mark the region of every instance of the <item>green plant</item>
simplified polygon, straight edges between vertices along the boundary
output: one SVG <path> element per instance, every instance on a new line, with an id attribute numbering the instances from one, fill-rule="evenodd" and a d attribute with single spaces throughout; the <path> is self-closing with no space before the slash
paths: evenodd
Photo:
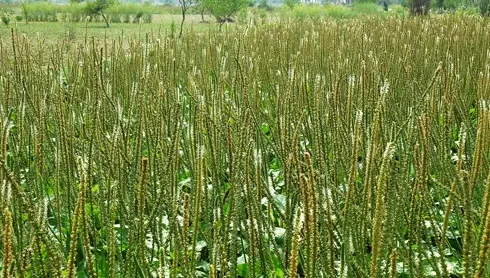
<path id="1" fill-rule="evenodd" d="M 148 12 L 147 12 L 143 14 L 143 22 L 146 23 L 151 23 L 152 21 L 152 14 Z"/>
<path id="2" fill-rule="evenodd" d="M 106 15 L 107 10 L 112 6 L 116 4 L 116 0 L 94 0 L 92 1 L 87 1 L 84 6 L 83 9 L 85 15 L 90 16 L 92 20 L 93 19 L 97 20 L 98 16 L 102 17 L 105 23 L 107 28 L 109 28 L 109 21 Z M 83 0 L 72 0 L 71 3 L 79 3 L 83 2 Z"/>
<path id="3" fill-rule="evenodd" d="M 406 16 L 407 16 L 407 9 L 401 5 L 391 5 L 390 8 L 389 13 L 396 17 L 402 18 Z"/>
<path id="4" fill-rule="evenodd" d="M 246 7 L 248 3 L 248 0 L 201 0 L 203 7 L 211 13 L 216 19 L 220 24 L 220 28 L 224 23 L 233 21 L 232 17 L 238 12 Z"/>
<path id="5" fill-rule="evenodd" d="M 368 2 L 364 3 L 355 3 L 352 7 L 352 11 L 360 15 L 376 15 L 383 14 L 382 12 L 382 8 L 376 4 L 375 3 L 371 3 Z"/>
<path id="6" fill-rule="evenodd" d="M 410 0 L 410 12 L 412 16 L 415 16 L 426 15 L 429 13 L 431 6 L 431 0 Z M 483 0 L 486 1 L 488 0 Z"/>
<path id="7" fill-rule="evenodd" d="M 243 9 L 239 11 L 237 15 L 237 19 L 238 23 L 245 24 L 243 23 L 247 23 L 248 19 L 248 11 L 247 9 Z"/>
<path id="8" fill-rule="evenodd" d="M 24 2 L 22 5 L 22 15 L 26 20 L 26 22 L 57 22 L 57 15 L 59 8 L 57 5 L 45 2 Z"/>
<path id="9" fill-rule="evenodd" d="M 3 15 L 2 13 L 1 20 L 4 24 L 6 26 L 8 26 L 10 22 L 10 16 L 5 13 Z"/>
<path id="10" fill-rule="evenodd" d="M 284 5 L 286 5 L 289 9 L 293 9 L 299 2 L 299 0 L 285 0 L 283 1 Z"/>

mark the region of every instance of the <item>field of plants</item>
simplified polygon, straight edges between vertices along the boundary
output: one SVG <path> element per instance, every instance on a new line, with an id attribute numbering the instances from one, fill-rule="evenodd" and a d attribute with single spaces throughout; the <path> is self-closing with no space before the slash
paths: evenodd
<path id="1" fill-rule="evenodd" d="M 0 37 L 0 171 L 1 277 L 357 277 L 489 277 L 490 223 L 490 21 L 474 17 L 443 16 L 405 19 L 390 18 L 277 20 L 271 23 L 229 26 L 221 31 L 189 32 L 182 38 L 144 33 L 127 41 L 89 38 L 77 45 L 45 43 L 12 30 L 12 37 Z"/>

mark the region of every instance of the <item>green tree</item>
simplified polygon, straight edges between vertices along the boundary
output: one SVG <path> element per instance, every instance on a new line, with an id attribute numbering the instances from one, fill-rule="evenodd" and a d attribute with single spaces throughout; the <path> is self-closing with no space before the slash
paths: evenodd
<path id="1" fill-rule="evenodd" d="M 22 14 L 24 17 L 26 24 L 28 24 L 28 19 L 30 12 L 30 10 L 27 3 L 25 2 L 27 1 L 23 1 L 21 2 Z"/>
<path id="2" fill-rule="evenodd" d="M 267 0 L 261 0 L 258 6 L 258 8 L 263 9 L 268 11 L 272 11 L 273 10 L 271 6 L 269 4 Z"/>
<path id="3" fill-rule="evenodd" d="M 299 2 L 299 0 L 284 0 L 284 6 L 285 4 L 288 8 L 293 9 L 295 5 L 296 6 Z"/>
<path id="4" fill-rule="evenodd" d="M 109 23 L 107 17 L 105 16 L 105 12 L 108 8 L 114 4 L 115 4 L 115 0 L 93 0 L 95 1 L 90 1 L 86 3 L 85 9 L 85 13 L 90 16 L 93 15 L 101 15 L 104 20 L 106 24 L 106 27 L 109 28 Z"/>
<path id="5" fill-rule="evenodd" d="M 431 5 L 431 0 L 411 0 L 410 7 L 410 12 L 412 16 L 427 15 Z"/>
<path id="6" fill-rule="evenodd" d="M 490 14 L 490 0 L 480 0 L 479 4 L 480 12 L 482 16 L 489 16 Z"/>
<path id="7" fill-rule="evenodd" d="M 6 13 L 4 13 L 1 17 L 2 22 L 7 26 L 9 25 L 10 20 L 10 16 Z"/>
<path id="8" fill-rule="evenodd" d="M 182 21 L 181 21 L 179 37 L 182 37 L 183 32 L 183 28 L 184 22 L 186 18 L 186 14 L 189 8 L 198 4 L 199 2 L 199 0 L 179 0 L 180 5 L 181 7 Z"/>
<path id="9" fill-rule="evenodd" d="M 203 5 L 217 20 L 220 24 L 220 27 L 226 22 L 232 21 L 232 16 L 239 11 L 247 6 L 250 0 L 201 0 Z"/>
<path id="10" fill-rule="evenodd" d="M 437 2 L 437 8 L 440 9 L 444 9 L 444 0 L 437 0 L 436 4 Z"/>
<path id="11" fill-rule="evenodd" d="M 198 11 L 201 16 L 201 22 L 204 23 L 206 22 L 204 15 L 206 11 L 206 8 L 202 2 L 203 1 L 199 1 L 199 2 L 196 6 L 196 10 Z"/>
<path id="12" fill-rule="evenodd" d="M 85 14 L 89 16 L 100 15 L 104 20 L 106 24 L 106 27 L 109 28 L 109 22 L 105 14 L 105 11 L 110 7 L 116 3 L 116 0 L 90 0 L 86 2 L 84 9 Z M 83 2 L 83 0 L 71 0 L 72 3 L 79 3 Z"/>

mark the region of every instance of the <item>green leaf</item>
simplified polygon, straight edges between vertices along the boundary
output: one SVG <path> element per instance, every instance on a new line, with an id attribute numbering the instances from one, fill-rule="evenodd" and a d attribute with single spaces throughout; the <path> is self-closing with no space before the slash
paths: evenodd
<path id="1" fill-rule="evenodd" d="M 249 277 L 249 267 L 248 263 L 245 263 L 249 260 L 248 259 L 246 255 L 241 255 L 243 256 L 238 257 L 237 262 L 238 263 L 237 268 L 237 272 L 239 276 L 244 277 Z"/>

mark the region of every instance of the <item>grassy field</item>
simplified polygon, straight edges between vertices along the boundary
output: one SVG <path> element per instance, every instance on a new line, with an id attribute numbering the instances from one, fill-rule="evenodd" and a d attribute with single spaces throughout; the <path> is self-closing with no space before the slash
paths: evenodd
<path id="1" fill-rule="evenodd" d="M 177 36 L 180 26 L 181 16 L 176 14 L 157 14 L 153 16 L 152 23 L 144 23 L 140 24 L 128 23 L 111 23 L 110 28 L 106 28 L 105 24 L 102 22 L 93 23 L 93 22 L 86 23 L 82 22 L 78 23 L 64 22 L 31 22 L 27 24 L 24 21 L 20 22 L 14 22 L 8 27 L 0 26 L 0 40 L 4 43 L 11 41 L 11 29 L 14 28 L 19 35 L 25 35 L 31 40 L 35 39 L 44 40 L 48 44 L 56 44 L 60 41 L 65 40 L 72 43 L 79 43 L 84 41 L 86 37 L 89 38 L 93 37 L 97 40 L 103 40 L 107 38 L 109 41 L 123 37 L 128 38 L 148 33 L 152 33 L 156 35 L 170 35 L 173 27 Z M 208 16 L 204 17 L 210 23 L 200 23 L 201 19 L 201 15 L 187 15 L 184 29 L 192 29 L 199 32 L 205 31 L 209 29 L 217 29 L 218 25 Z"/>
<path id="2" fill-rule="evenodd" d="M 65 28 L 48 24 L 19 25 L 13 37 L 9 30 L 2 29 L 0 53 L 0 147 L 1 277 L 360 277 L 490 277 L 487 268 L 490 245 L 490 66 L 488 21 L 477 17 L 440 16 L 433 18 L 366 17 L 362 19 L 333 20 L 285 19 L 264 24 L 230 25 L 221 32 L 214 28 L 189 28 L 181 40 L 157 29 L 169 23 L 113 25 L 110 29 L 80 26 L 72 47 L 66 47 Z M 124 34 L 135 34 L 124 42 L 116 37 L 125 28 Z M 36 34 L 52 36 L 49 42 L 36 41 Z M 96 39 L 82 40 L 86 33 Z"/>

